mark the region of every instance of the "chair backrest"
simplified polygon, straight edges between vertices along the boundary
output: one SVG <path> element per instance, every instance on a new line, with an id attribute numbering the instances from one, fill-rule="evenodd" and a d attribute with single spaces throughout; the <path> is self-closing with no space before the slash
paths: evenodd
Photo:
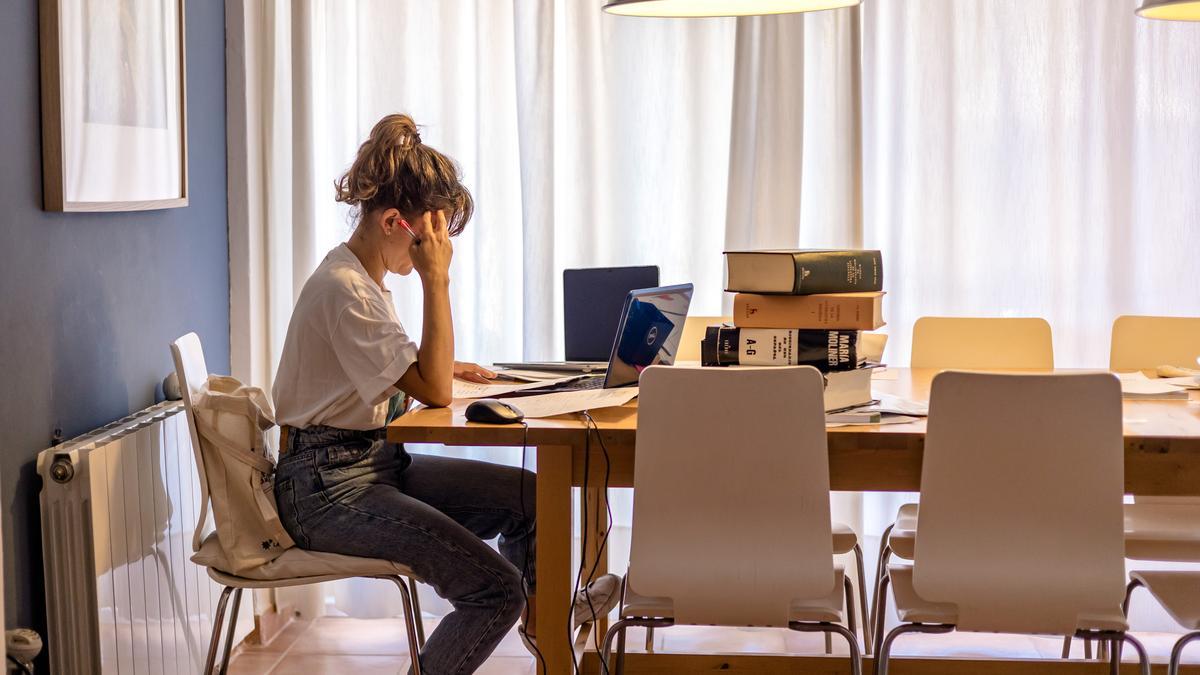
<path id="1" fill-rule="evenodd" d="M 830 515 L 828 459 L 823 404 L 823 378 L 811 367 L 744 369 L 652 367 L 641 374 L 635 466 L 635 485 L 629 577 L 631 588 L 642 596 L 670 598 L 679 624 L 786 626 L 792 601 L 826 598 L 834 591 Z"/>
<path id="2" fill-rule="evenodd" d="M 1002 369 L 1050 369 L 1054 367 L 1050 324 L 1040 318 L 921 317 L 914 323 L 910 366 L 914 368 L 934 368 L 983 370 Z"/>
<path id="3" fill-rule="evenodd" d="M 1200 317 L 1130 316 L 1120 316 L 1113 322 L 1110 355 L 1110 370 L 1119 371 L 1152 370 L 1162 365 L 1170 365 L 1194 369 L 1198 368 L 1197 359 L 1200 355 Z"/>
<path id="4" fill-rule="evenodd" d="M 207 477 L 205 471 L 199 435 L 193 411 L 193 400 L 208 381 L 208 373 L 201 343 L 197 334 L 191 332 L 170 343 L 177 377 L 182 395 L 200 484 L 202 505 L 206 505 L 209 493 Z M 193 543 L 194 549 L 198 550 L 200 542 L 197 537 Z"/>
<path id="5" fill-rule="evenodd" d="M 960 630 L 1071 635 L 1083 619 L 1118 616 L 1124 591 L 1123 492 L 1124 453 L 1120 383 L 1108 373 L 1049 374 L 1041 375 L 944 372 L 933 379 L 922 467 L 920 520 L 913 569 L 915 590 L 924 600 L 957 604 Z"/>
<path id="6" fill-rule="evenodd" d="M 705 330 L 708 326 L 732 322 L 732 317 L 728 316 L 715 317 L 709 316 L 687 316 L 676 358 L 676 362 L 701 361 L 701 343 L 705 335 Z"/>

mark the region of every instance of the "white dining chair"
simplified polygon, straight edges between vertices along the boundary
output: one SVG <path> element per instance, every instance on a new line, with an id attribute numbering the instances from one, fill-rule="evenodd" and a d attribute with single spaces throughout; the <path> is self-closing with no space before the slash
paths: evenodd
<path id="1" fill-rule="evenodd" d="M 1134 503 L 1124 505 L 1125 555 L 1128 559 L 1189 563 L 1200 562 L 1200 499 L 1192 497 L 1134 497 Z M 1150 316 L 1126 316 L 1113 320 L 1110 348 L 1110 369 L 1116 372 L 1154 371 L 1162 365 L 1195 369 L 1200 355 L 1200 317 Z M 1146 586 L 1174 618 L 1192 632 L 1200 627 L 1200 573 L 1176 571 L 1132 572 L 1129 593 L 1139 586 Z M 1190 633 L 1180 638 L 1172 655 L 1172 673 L 1178 671 L 1178 657 L 1184 645 L 1200 635 Z M 1196 585 L 1191 589 L 1184 587 L 1188 581 Z"/>
<path id="2" fill-rule="evenodd" d="M 224 587 L 218 602 L 204 670 L 205 675 L 227 672 L 240 603 L 244 589 L 268 589 L 312 584 L 349 578 L 367 577 L 392 581 L 400 591 L 413 675 L 421 675 L 419 652 L 424 640 L 413 572 L 405 566 L 388 560 L 363 558 L 291 548 L 272 561 L 238 575 L 230 574 L 218 569 L 223 557 L 216 533 L 212 532 L 202 540 L 194 540 L 192 562 L 206 567 L 209 577 Z M 188 333 L 170 344 L 182 395 L 199 477 L 201 504 L 206 504 L 209 494 L 199 436 L 193 413 L 192 402 L 209 378 L 200 338 L 194 333 Z M 232 593 L 233 599 L 220 665 L 215 663 L 229 598 Z M 411 592 L 405 578 L 412 583 Z"/>
<path id="3" fill-rule="evenodd" d="M 866 619 L 869 609 L 865 586 L 866 584 L 864 555 L 858 535 L 852 527 L 836 520 L 833 524 L 833 555 L 850 554 L 854 556 L 858 581 L 855 585 L 857 600 L 862 619 L 863 643 L 869 652 L 872 641 L 871 631 L 872 625 Z M 678 354 L 677 361 L 691 362 L 700 360 L 700 343 L 708 326 L 733 323 L 731 316 L 689 316 L 686 320 Z M 871 348 L 882 354 L 887 335 L 871 334 Z M 648 628 L 647 633 L 647 646 L 651 645 L 653 637 L 653 628 Z M 831 644 L 827 638 L 826 645 L 827 653 L 831 652 Z"/>
<path id="4" fill-rule="evenodd" d="M 711 625 L 787 627 L 797 631 L 841 634 L 849 646 L 852 673 L 861 674 L 861 657 L 855 634 L 851 582 L 832 558 L 828 457 L 823 402 L 823 377 L 812 367 L 720 369 L 650 367 L 641 375 L 634 480 L 634 499 L 630 558 L 619 616 L 606 635 L 602 656 L 610 666 L 614 638 L 617 643 L 616 664 L 609 672 L 622 673 L 626 630 L 631 626 Z"/>
<path id="5" fill-rule="evenodd" d="M 1172 618 L 1188 631 L 1177 639 L 1172 649 L 1167 671 L 1168 675 L 1178 675 L 1183 651 L 1188 644 L 1200 637 L 1200 570 L 1156 570 L 1154 571 L 1134 571 L 1130 573 L 1131 580 L 1127 590 L 1124 610 L 1127 616 L 1130 596 L 1137 587 L 1145 587 L 1160 603 Z"/>
<path id="6" fill-rule="evenodd" d="M 1054 366 L 1052 335 L 1048 322 L 1040 318 L 1012 317 L 921 317 L 914 323 L 910 367 L 924 368 L 976 370 L 1052 370 Z M 917 502 L 900 505 L 895 520 L 883 532 L 878 553 L 870 621 L 874 638 L 874 650 L 878 649 L 882 636 L 887 597 L 887 568 L 892 557 L 908 560 L 913 559 L 919 509 Z"/>
<path id="7" fill-rule="evenodd" d="M 943 633 L 954 630 L 1042 635 L 1071 634 L 1113 643 L 1112 667 L 1120 657 L 1116 644 L 1124 640 L 1137 649 L 1142 675 L 1150 675 L 1150 663 L 1142 644 L 1129 635 L 1121 604 L 1125 591 L 1122 519 L 1124 464 L 1121 391 L 1117 377 L 1106 373 L 1046 374 L 994 374 L 950 371 L 934 376 L 922 464 L 920 526 L 912 564 L 891 564 L 888 571 L 901 624 L 889 632 L 876 655 L 877 675 L 886 675 L 893 643 L 906 632 Z"/>

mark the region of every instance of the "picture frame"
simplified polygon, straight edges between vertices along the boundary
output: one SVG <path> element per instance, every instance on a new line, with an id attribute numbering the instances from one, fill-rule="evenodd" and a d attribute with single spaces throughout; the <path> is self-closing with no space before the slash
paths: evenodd
<path id="1" fill-rule="evenodd" d="M 185 207 L 188 201 L 186 99 L 185 0 L 39 0 L 43 154 L 43 206 L 46 211 L 130 211 Z"/>

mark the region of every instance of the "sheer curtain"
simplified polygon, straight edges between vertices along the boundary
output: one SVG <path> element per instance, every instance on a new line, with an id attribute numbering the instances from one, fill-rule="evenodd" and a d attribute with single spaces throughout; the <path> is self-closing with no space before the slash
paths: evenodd
<path id="1" fill-rule="evenodd" d="M 1200 193 L 1194 186 L 1200 171 L 1200 42 L 1195 25 L 1137 19 L 1134 0 L 866 0 L 863 5 L 863 242 L 884 252 L 889 363 L 907 364 L 912 324 L 921 315 L 1044 316 L 1052 325 L 1057 366 L 1107 368 L 1111 323 L 1118 314 L 1200 315 Z M 864 494 L 864 529 L 879 533 L 906 495 Z M 1172 621 L 1149 603 L 1133 603 L 1135 630 L 1178 630 Z"/>
<path id="2" fill-rule="evenodd" d="M 235 375 L 268 386 L 295 294 L 322 255 L 351 231 L 349 215 L 332 201 L 332 184 L 374 122 L 385 113 L 405 110 L 424 126 L 422 139 L 457 159 L 478 202 L 477 216 L 456 243 L 452 291 L 460 359 L 561 358 L 561 270 L 575 266 L 659 264 L 664 282 L 695 282 L 694 314 L 714 315 L 729 307 L 721 291 L 723 247 L 864 246 L 884 250 L 889 363 L 907 364 L 912 322 L 926 314 L 1038 315 L 1051 321 L 1060 366 L 1106 366 L 1110 320 L 1121 313 L 1200 315 L 1200 193 L 1191 187 L 1200 171 L 1200 47 L 1193 26 L 1135 19 L 1135 0 L 865 0 L 861 9 L 753 19 L 655 20 L 611 17 L 578 0 L 300 2 L 229 0 L 231 313 Z M 837 511 L 868 538 L 868 553 L 903 495 L 837 496 Z M 394 611 L 360 586 L 341 584 L 326 593 L 334 608 L 364 616 Z M 413 333 L 421 331 L 416 279 L 391 281 L 400 316 Z M 512 450 L 467 450 L 459 452 L 514 464 L 520 457 Z M 617 499 L 617 524 L 628 523 L 628 497 Z M 613 560 L 618 565 L 625 545 L 617 532 Z"/>

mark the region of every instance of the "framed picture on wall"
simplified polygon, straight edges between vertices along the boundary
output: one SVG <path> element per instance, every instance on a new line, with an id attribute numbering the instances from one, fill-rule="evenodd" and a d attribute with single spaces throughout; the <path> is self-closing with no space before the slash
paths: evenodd
<path id="1" fill-rule="evenodd" d="M 40 0 L 40 15 L 44 209 L 54 211 L 126 211 L 180 207 L 188 204 L 184 16 L 184 0 Z"/>

